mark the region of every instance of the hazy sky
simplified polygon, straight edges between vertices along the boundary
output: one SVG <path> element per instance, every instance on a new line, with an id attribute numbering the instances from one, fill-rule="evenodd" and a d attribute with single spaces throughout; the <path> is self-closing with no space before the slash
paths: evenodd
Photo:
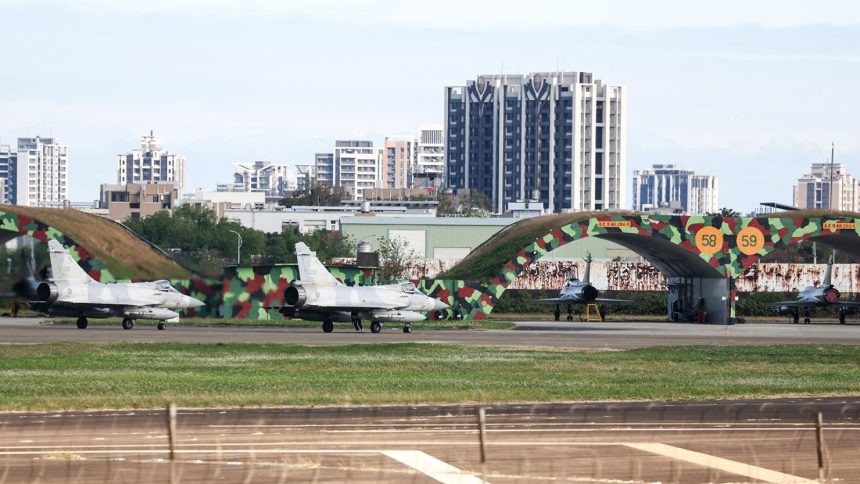
<path id="1" fill-rule="evenodd" d="M 473 79 L 480 73 L 517 73 L 560 69 L 590 71 L 608 83 L 628 87 L 628 172 L 658 163 L 673 163 L 720 177 L 720 205 L 751 211 L 761 201 L 791 202 L 791 185 L 812 163 L 828 159 L 831 141 L 836 142 L 837 160 L 860 177 L 860 8 L 850 1 L 720 1 L 703 8 L 701 2 L 457 1 L 410 2 L 389 0 L 288 2 L 250 0 L 0 1 L 0 144 L 13 144 L 18 136 L 52 135 L 70 146 L 72 200 L 96 200 L 100 183 L 116 181 L 116 155 L 137 147 L 141 135 L 154 129 L 168 149 L 187 157 L 186 191 L 230 180 L 233 162 L 264 160 L 292 163 L 312 163 L 314 153 L 329 150 L 336 138 L 369 138 L 378 143 L 388 134 L 416 133 L 419 124 L 443 122 L 443 88 Z"/>

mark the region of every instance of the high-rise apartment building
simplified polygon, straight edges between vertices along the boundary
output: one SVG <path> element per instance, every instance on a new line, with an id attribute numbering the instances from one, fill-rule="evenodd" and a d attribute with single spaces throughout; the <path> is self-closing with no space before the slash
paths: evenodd
<path id="1" fill-rule="evenodd" d="M 608 86 L 587 72 L 546 72 L 523 75 L 484 75 L 461 86 L 446 87 L 445 117 L 447 182 L 449 189 L 478 189 L 492 200 L 495 212 L 505 212 L 508 203 L 529 200 L 538 200 L 551 212 L 582 210 L 620 209 L 626 205 L 626 90 L 619 86 Z"/>
<path id="2" fill-rule="evenodd" d="M 849 174 L 842 163 L 833 163 L 831 177 L 831 163 L 812 163 L 810 172 L 802 176 L 794 187 L 793 194 L 793 206 L 804 209 L 826 209 L 852 211 L 860 210 L 860 181 Z"/>
<path id="3" fill-rule="evenodd" d="M 420 136 L 416 148 L 417 153 L 412 172 L 412 188 L 437 188 L 444 182 L 445 162 L 445 136 L 444 127 L 440 125 L 429 125 L 420 127 Z"/>
<path id="4" fill-rule="evenodd" d="M 224 185 L 225 190 L 218 191 L 244 191 L 248 192 L 255 191 L 264 192 L 267 197 L 282 198 L 286 196 L 288 190 L 296 189 L 296 175 L 292 168 L 285 164 L 279 164 L 267 161 L 257 161 L 253 163 L 239 163 L 235 164 L 234 180 L 232 184 Z"/>
<path id="5" fill-rule="evenodd" d="M 18 138 L 17 155 L 14 165 L 13 189 L 14 195 L 12 203 L 23 206 L 60 205 L 68 199 L 69 174 L 68 157 L 68 146 L 60 144 L 53 138 L 42 138 L 38 136 L 34 138 Z"/>
<path id="6" fill-rule="evenodd" d="M 0 183 L 2 183 L 2 189 L 0 189 L 0 203 L 14 203 L 14 186 L 15 170 L 17 159 L 17 153 L 8 145 L 0 145 Z"/>
<path id="7" fill-rule="evenodd" d="M 700 214 L 718 211 L 718 181 L 717 176 L 707 175 L 697 175 L 691 170 L 684 170 L 672 164 L 654 164 L 650 170 L 633 170 L 633 200 L 632 209 L 638 211 L 645 211 L 659 208 L 665 206 L 673 206 L 677 203 L 683 213 L 694 214 Z"/>
<path id="8" fill-rule="evenodd" d="M 411 187 L 412 170 L 415 162 L 417 152 L 416 147 L 417 143 L 415 139 L 410 137 L 386 137 L 382 155 L 382 168 L 379 175 L 379 188 L 394 188 L 399 189 Z"/>
<path id="9" fill-rule="evenodd" d="M 316 164 L 298 164 L 296 167 L 296 190 L 307 190 L 315 184 L 317 179 L 316 172 Z"/>
<path id="10" fill-rule="evenodd" d="M 337 140 L 335 144 L 334 153 L 316 153 L 315 159 L 317 182 L 330 186 L 340 186 L 350 191 L 356 201 L 363 199 L 363 190 L 369 188 L 376 188 L 380 182 L 380 177 L 382 157 L 382 150 L 373 147 L 372 141 L 360 140 Z"/>
<path id="11" fill-rule="evenodd" d="M 117 176 L 118 184 L 123 185 L 137 183 L 149 183 L 172 182 L 180 193 L 184 193 L 184 166 L 185 160 L 183 156 L 171 153 L 164 149 L 161 141 L 151 130 L 149 134 L 141 137 L 141 146 L 130 153 L 118 154 L 118 169 Z"/>

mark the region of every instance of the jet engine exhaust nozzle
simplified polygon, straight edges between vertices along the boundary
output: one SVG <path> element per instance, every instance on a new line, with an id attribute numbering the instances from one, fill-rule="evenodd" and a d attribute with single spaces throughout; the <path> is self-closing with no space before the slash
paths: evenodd
<path id="1" fill-rule="evenodd" d="M 581 296 L 584 301 L 592 301 L 598 297 L 599 293 L 597 289 L 590 285 L 585 285 L 581 290 Z"/>
<path id="2" fill-rule="evenodd" d="M 307 299 L 307 295 L 303 287 L 297 286 L 289 286 L 285 291 L 284 295 L 284 299 L 286 304 L 294 307 L 300 307 L 306 303 Z"/>
<path id="3" fill-rule="evenodd" d="M 47 282 L 43 282 L 38 285 L 36 292 L 39 301 L 51 303 L 57 300 L 59 296 L 59 291 L 57 287 L 54 283 Z"/>
<path id="4" fill-rule="evenodd" d="M 840 297 L 840 294 L 838 290 L 834 288 L 828 288 L 824 293 L 824 298 L 827 303 L 832 304 L 837 303 Z"/>

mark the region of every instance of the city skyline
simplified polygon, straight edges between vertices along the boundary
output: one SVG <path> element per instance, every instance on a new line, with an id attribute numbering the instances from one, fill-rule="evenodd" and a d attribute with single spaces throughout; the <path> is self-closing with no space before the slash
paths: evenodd
<path id="1" fill-rule="evenodd" d="M 791 186 L 810 163 L 827 160 L 831 141 L 836 141 L 836 160 L 854 172 L 860 170 L 860 141 L 855 138 L 852 115 L 860 101 L 850 82 L 860 71 L 860 9 L 844 1 L 809 7 L 799 2 L 762 2 L 737 12 L 732 1 L 701 17 L 667 1 L 645 8 L 622 2 L 611 7 L 538 1 L 535 11 L 554 9 L 558 14 L 480 15 L 477 6 L 458 8 L 462 15 L 445 15 L 454 4 L 442 2 L 425 14 L 418 6 L 398 6 L 392 2 L 327 3 L 328 9 L 299 4 L 210 2 L 201 16 L 202 2 L 21 2 L 0 0 L 0 14 L 11 21 L 0 37 L 8 45 L 26 45 L 26 49 L 8 51 L 6 60 L 13 68 L 0 93 L 0 144 L 14 144 L 17 137 L 56 137 L 69 146 L 71 200 L 96 200 L 100 183 L 112 180 L 116 153 L 126 152 L 145 131 L 155 130 L 173 150 L 186 156 L 186 191 L 216 186 L 236 163 L 265 159 L 292 165 L 313 163 L 314 154 L 326 150 L 337 139 L 369 139 L 381 147 L 388 133 L 415 133 L 420 125 L 443 122 L 444 86 L 455 85 L 480 73 L 514 73 L 571 70 L 592 72 L 629 90 L 627 175 L 656 163 L 673 163 L 722 178 L 720 204 L 747 212 L 763 201 L 791 202 Z M 147 26 L 148 36 L 125 36 L 126 29 L 138 23 Z M 381 72 L 375 60 L 396 59 L 394 74 Z M 419 50 L 421 62 L 396 62 Z M 749 184 L 766 177 L 770 182 L 750 191 Z M 148 75 L 130 74 L 149 61 Z M 51 65 L 52 76 L 41 75 L 43 65 Z"/>

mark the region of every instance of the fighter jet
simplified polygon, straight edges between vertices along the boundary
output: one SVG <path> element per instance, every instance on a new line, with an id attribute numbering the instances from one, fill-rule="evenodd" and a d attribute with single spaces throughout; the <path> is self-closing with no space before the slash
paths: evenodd
<path id="1" fill-rule="evenodd" d="M 794 324 L 799 323 L 800 315 L 800 309 L 804 307 L 804 323 L 811 324 L 811 316 L 815 309 L 835 305 L 839 306 L 838 316 L 841 324 L 845 324 L 847 315 L 856 313 L 860 306 L 860 302 L 840 301 L 840 293 L 832 283 L 832 270 L 834 262 L 835 251 L 829 258 L 824 278 L 821 285 L 805 287 L 794 301 L 785 301 L 774 303 L 776 313 L 781 316 L 791 316 Z"/>
<path id="2" fill-rule="evenodd" d="M 293 282 L 285 291 L 284 299 L 287 306 L 280 308 L 280 312 L 286 316 L 322 322 L 322 330 L 327 333 L 333 332 L 334 322 L 352 322 L 358 332 L 362 328 L 361 323 L 362 319 L 371 321 L 370 332 L 379 333 L 384 322 L 405 322 L 404 333 L 411 333 L 411 323 L 424 320 L 425 316 L 417 311 L 432 311 L 448 309 L 448 305 L 436 299 L 427 296 L 417 290 L 414 284 L 410 283 L 357 287 L 345 285 L 336 279 L 324 266 L 306 244 L 300 242 L 295 245 L 299 271 L 299 280 Z"/>
<path id="3" fill-rule="evenodd" d="M 560 320 L 562 305 L 567 305 L 567 321 L 573 321 L 573 305 L 597 304 L 602 305 L 614 305 L 631 304 L 634 302 L 629 300 L 599 298 L 599 291 L 590 282 L 590 271 L 592 260 L 590 252 L 585 259 L 586 265 L 584 278 L 580 281 L 572 272 L 562 287 L 557 298 L 540 299 L 535 301 L 535 304 L 555 304 L 554 317 L 556 321 Z M 601 308 L 599 312 L 602 321 L 605 317 L 605 308 Z"/>
<path id="4" fill-rule="evenodd" d="M 88 324 L 88 318 L 122 317 L 122 327 L 127 330 L 132 329 L 135 319 L 158 320 L 157 329 L 162 330 L 166 329 L 165 322 L 177 322 L 180 318 L 177 309 L 185 309 L 203 306 L 203 302 L 178 292 L 168 281 L 162 280 L 151 282 L 103 284 L 92 279 L 72 258 L 61 244 L 51 239 L 48 244 L 53 277 L 41 282 L 36 287 L 36 299 L 29 304 L 34 310 L 52 315 L 77 317 L 76 325 L 80 329 L 85 329 Z"/>

